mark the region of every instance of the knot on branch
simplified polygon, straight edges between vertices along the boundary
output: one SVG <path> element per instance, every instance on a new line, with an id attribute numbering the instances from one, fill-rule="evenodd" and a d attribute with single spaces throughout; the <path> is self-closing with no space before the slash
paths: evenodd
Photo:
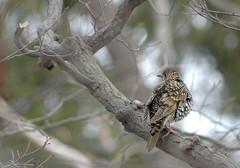
<path id="1" fill-rule="evenodd" d="M 79 52 L 79 48 L 77 44 L 79 44 L 77 42 L 77 38 L 75 37 L 68 37 L 64 38 L 62 42 L 62 46 L 69 51 L 71 51 L 73 53 L 77 53 L 78 50 Z"/>
<path id="2" fill-rule="evenodd" d="M 38 59 L 38 63 L 37 63 L 40 68 L 46 68 L 50 71 L 56 66 L 55 62 L 53 60 L 44 58 L 43 57 L 39 57 Z"/>
<path id="3" fill-rule="evenodd" d="M 228 154 L 224 149 L 220 148 L 221 149 L 216 149 L 216 153 L 222 154 L 223 155 L 229 157 Z"/>
<path id="4" fill-rule="evenodd" d="M 68 37 L 63 40 L 62 45 L 65 49 L 74 54 L 80 55 L 84 52 L 86 52 L 89 56 L 93 54 L 91 54 L 87 53 L 91 51 L 91 47 L 88 45 L 86 45 L 86 44 L 82 38 L 77 36 L 72 36 L 74 37 Z"/>
<path id="5" fill-rule="evenodd" d="M 115 115 L 116 119 L 120 121 L 124 127 L 128 124 L 129 114 L 128 113 L 123 111 L 124 110 L 118 110 Z"/>
<path id="6" fill-rule="evenodd" d="M 181 143 L 180 141 L 179 147 L 181 151 L 185 153 L 192 149 L 193 147 L 199 144 L 200 144 L 200 138 L 197 136 L 195 136 L 191 138 L 185 138 Z"/>
<path id="7" fill-rule="evenodd" d="M 99 91 L 100 85 L 99 83 L 93 83 L 91 88 L 90 91 L 93 96 L 97 96 L 99 94 L 97 92 Z"/>
<path id="8" fill-rule="evenodd" d="M 117 111 L 115 114 L 116 119 L 120 121 L 124 127 L 124 130 L 128 132 L 135 133 L 136 133 L 136 130 L 141 131 L 142 131 L 147 128 L 145 127 L 146 125 L 141 122 L 142 118 L 141 117 L 143 116 L 136 114 L 138 113 L 133 112 L 133 108 L 130 106 L 125 106 L 125 107 Z"/>
<path id="9" fill-rule="evenodd" d="M 127 110 L 127 106 L 125 109 L 118 110 L 115 115 L 116 119 L 120 121 L 124 127 L 124 130 L 128 132 L 133 132 L 133 130 L 131 130 L 133 122 L 132 116 L 131 115 L 128 109 Z"/>
<path id="10" fill-rule="evenodd" d="M 135 100 L 131 102 L 132 105 L 134 110 L 143 109 L 144 109 L 145 105 L 144 103 L 137 100 Z"/>

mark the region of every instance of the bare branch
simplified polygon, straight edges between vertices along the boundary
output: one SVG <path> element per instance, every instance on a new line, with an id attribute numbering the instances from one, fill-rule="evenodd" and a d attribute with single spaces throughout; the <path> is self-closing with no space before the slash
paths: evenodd
<path id="1" fill-rule="evenodd" d="M 84 4 L 84 5 L 88 10 L 94 19 L 97 19 L 97 16 L 95 16 L 94 12 L 90 9 L 89 4 L 92 2 L 84 2 L 80 0 L 77 0 L 81 3 Z M 99 14 L 99 16 L 100 16 L 100 15 Z"/>
<path id="2" fill-rule="evenodd" d="M 237 14 L 233 12 L 226 12 L 213 10 L 209 9 L 205 0 L 188 0 L 188 6 L 192 9 L 194 14 L 198 14 L 203 17 L 213 22 L 223 26 L 224 27 L 233 30 L 240 31 L 240 25 L 225 21 L 225 20 L 219 18 L 218 15 L 222 15 L 236 17 L 240 17 L 240 14 Z"/>
<path id="3" fill-rule="evenodd" d="M 34 57 L 39 57 L 39 54 L 37 52 L 39 51 L 35 50 L 28 50 L 30 49 L 26 48 L 34 42 L 38 40 L 36 39 L 32 42 L 31 42 L 26 45 L 23 44 L 20 38 L 20 37 L 24 30 L 24 27 L 20 27 L 20 25 L 15 32 L 14 37 L 14 41 L 16 45 L 19 49 L 19 51 L 23 52 L 24 53 L 29 56 Z M 8 57 L 11 57 L 11 55 L 15 55 L 16 52 L 15 52 Z"/>
<path id="4" fill-rule="evenodd" d="M 107 6 L 112 2 L 112 0 L 108 1 L 102 8 L 100 1 L 98 1 L 100 5 L 100 7 L 101 9 L 99 14 L 95 14 L 98 13 L 93 11 L 94 8 L 89 6 L 92 5 L 93 2 L 84 2 L 80 0 L 79 1 L 79 2 L 85 5 L 85 6 L 88 10 L 92 16 L 94 20 L 94 29 L 96 33 L 96 28 L 97 24 L 96 24 L 99 19 L 100 19 L 100 18 L 102 14 L 103 18 L 104 24 L 106 24 L 106 18 L 104 16 L 104 11 Z M 104 25 L 100 26 L 100 27 L 104 27 L 102 26 Z"/>
<path id="5" fill-rule="evenodd" d="M 44 120 L 50 117 L 58 111 L 62 106 L 64 102 L 71 99 L 76 96 L 84 90 L 86 88 L 82 88 L 84 89 L 81 89 L 64 98 L 61 100 L 60 101 L 58 104 L 59 105 L 56 105 L 54 109 L 53 109 L 48 113 L 44 116 L 42 117 L 30 120 L 28 121 L 33 122 L 38 122 L 42 120 Z"/>
<path id="6" fill-rule="evenodd" d="M 32 142 L 33 142 L 42 147 L 42 143 L 46 142 L 46 133 L 40 130 L 34 125 L 29 123 L 14 112 L 6 102 L 1 98 L 0 99 L 0 117 L 16 126 L 20 131 L 22 131 L 25 136 L 32 140 Z M 82 167 L 91 168 L 92 164 L 90 160 L 80 152 L 77 150 L 73 148 L 62 143 L 56 139 L 55 138 L 51 138 L 51 144 L 45 147 L 45 150 L 55 154 L 55 156 L 61 159 L 66 163 L 73 166 L 78 168 Z"/>
<path id="7" fill-rule="evenodd" d="M 29 142 L 26 148 L 24 153 L 20 153 L 18 150 L 16 151 L 17 155 L 18 158 L 16 160 L 15 157 L 13 150 L 12 151 L 12 160 L 10 160 L 10 164 L 8 164 L 4 166 L 1 167 L 8 168 L 12 166 L 14 166 L 18 168 L 19 167 L 24 167 L 31 166 L 31 167 L 35 166 L 35 164 L 30 162 L 41 162 L 39 158 L 34 156 L 30 159 L 26 161 L 27 157 L 27 156 L 31 156 L 37 154 L 37 153 L 42 151 L 48 144 L 49 146 L 49 140 L 52 138 L 46 137 L 46 140 L 42 146 L 31 152 L 28 152 L 31 144 L 31 139 Z M 48 160 L 45 160 L 40 164 L 45 163 L 50 159 L 46 159 Z"/>
<path id="8" fill-rule="evenodd" d="M 94 59 L 93 54 L 114 39 L 118 35 L 120 34 L 134 8 L 144 2 L 144 0 L 124 0 L 120 6 L 112 21 L 105 27 L 92 36 L 87 38 L 75 37 L 64 38 L 62 45 L 58 44 L 56 41 L 56 36 L 54 32 L 57 28 L 57 24 L 53 27 L 60 15 L 62 0 L 57 1 L 49 1 L 49 8 L 53 11 L 48 13 L 48 18 L 39 28 L 39 39 L 41 39 L 41 53 L 44 53 L 46 57 L 50 58 L 56 62 L 63 71 L 65 71 L 80 83 L 87 87 L 95 98 L 122 123 L 126 131 L 133 133 L 146 140 L 148 136 L 150 127 L 147 124 L 142 122 L 143 114 L 143 109 L 136 109 L 130 100 L 115 87 L 104 74 Z M 186 162 L 193 167 L 212 168 L 231 168 L 240 167 L 236 163 L 222 153 L 215 150 L 200 143 L 198 137 L 189 138 L 185 138 L 174 135 L 170 135 L 162 141 L 162 136 L 167 132 L 163 131 L 156 146 L 160 149 L 169 154 Z M 58 56 L 64 49 L 69 53 L 73 53 L 71 59 L 71 63 L 63 60 L 63 58 Z M 50 68 L 44 62 L 43 66 L 46 68 Z M 28 127 L 33 128 L 32 124 L 28 125 Z M 52 5 L 56 5 L 56 8 L 52 8 Z M 53 16 L 50 15 L 51 12 Z"/>
<path id="9" fill-rule="evenodd" d="M 159 13 L 158 8 L 157 10 L 153 2 L 151 1 L 153 0 L 148 0 L 148 1 L 152 8 L 158 15 L 165 16 L 170 16 L 173 10 L 176 3 L 176 0 L 174 0 L 171 6 L 170 10 L 168 14 L 163 13 Z"/>
<path id="10" fill-rule="evenodd" d="M 150 45 L 148 45 L 144 47 L 133 48 L 126 43 L 125 41 L 118 38 L 114 38 L 121 43 L 130 50 L 133 51 L 137 51 L 144 50 L 151 47 L 155 47 L 161 43 L 161 41 L 155 43 Z"/>
<path id="11" fill-rule="evenodd" d="M 73 117 L 58 121 L 42 127 L 39 128 L 42 129 L 42 130 L 51 128 L 59 126 L 64 124 L 71 123 L 77 121 L 79 121 L 91 119 L 100 115 L 101 115 L 107 111 L 105 110 L 104 110 L 97 112 L 88 114 L 83 116 L 77 116 Z"/>
<path id="12" fill-rule="evenodd" d="M 236 151 L 240 150 L 240 147 L 229 147 L 229 145 L 226 145 L 217 140 L 211 138 L 206 136 L 198 135 L 201 139 L 209 142 L 218 147 L 223 149 L 224 150 L 229 152 L 230 151 Z M 192 133 L 188 133 L 184 132 L 183 134 L 187 136 L 194 136 L 196 135 Z"/>
<path id="13" fill-rule="evenodd" d="M 6 61 L 7 61 L 16 57 L 22 56 L 23 55 L 27 55 L 33 57 L 38 57 L 38 55 L 39 54 L 35 53 L 39 51 L 31 50 L 27 49 L 28 46 L 36 42 L 37 42 L 38 39 L 36 39 L 32 41 L 25 45 L 22 42 L 20 38 L 21 35 L 24 30 L 24 27 L 20 27 L 20 25 L 15 32 L 14 37 L 14 41 L 16 45 L 16 46 L 20 49 L 11 54 L 0 60 L 0 63 Z M 18 52 L 22 52 L 24 54 L 19 54 L 17 55 Z"/>
<path id="14" fill-rule="evenodd" d="M 136 110 L 128 99 L 118 90 L 114 87 L 112 83 L 108 80 L 99 67 L 95 61 L 91 53 L 91 49 L 87 47 L 84 43 L 82 39 L 77 39 L 79 40 L 74 48 L 76 49 L 76 53 L 73 57 L 72 60 L 77 70 L 73 68 L 68 64 L 61 62 L 59 65 L 62 70 L 64 70 L 71 75 L 78 81 L 83 84 L 89 89 L 91 93 L 98 101 L 102 103 L 109 112 L 113 113 L 118 120 L 122 123 L 126 131 L 134 133 L 139 136 L 146 140 L 148 135 L 149 126 L 142 122 L 143 113 L 143 109 Z M 201 142 L 196 142 L 188 138 L 186 142 L 194 142 L 189 144 L 190 143 L 185 144 L 185 138 L 171 135 L 164 140 L 160 138 L 167 132 L 163 131 L 161 135 L 157 144 L 157 147 L 175 157 L 185 161 L 194 167 L 212 167 L 238 167 L 238 165 L 230 159 L 221 153 L 214 153 L 215 150 L 200 143 Z M 77 46 L 79 47 L 77 50 Z M 78 78 L 83 77 L 85 78 Z"/>
<path id="15" fill-rule="evenodd" d="M 48 8 L 47 13 L 48 17 L 47 18 L 39 27 L 37 33 L 38 31 L 38 36 L 40 40 L 41 45 L 40 46 L 40 51 L 45 51 L 45 47 L 49 46 L 50 45 L 54 45 L 58 46 L 58 43 L 55 41 L 59 38 L 58 37 L 54 32 L 58 29 L 59 25 L 60 25 L 58 21 L 60 20 L 61 16 L 62 9 L 63 5 L 63 0 L 56 0 L 54 1 L 48 0 Z M 42 68 L 46 68 L 50 70 L 55 66 L 54 62 L 51 59 L 39 57 L 38 65 Z"/>
<path id="16" fill-rule="evenodd" d="M 39 165 L 36 167 L 38 168 L 42 167 L 43 163 L 44 164 L 54 156 L 55 155 L 51 155 Z"/>
<path id="17" fill-rule="evenodd" d="M 50 70 L 55 66 L 52 60 L 51 59 L 57 55 L 58 55 L 65 59 L 69 58 L 72 54 L 71 55 L 71 51 L 67 51 L 64 47 L 66 40 L 64 40 L 61 46 L 57 41 L 58 41 L 58 37 L 54 32 L 57 28 L 61 19 L 66 12 L 69 7 L 66 7 L 63 13 L 58 17 L 57 18 L 58 14 L 54 15 L 54 14 L 51 15 L 51 10 L 53 10 L 52 12 L 56 12 L 53 6 L 56 2 L 59 6 L 63 3 L 60 2 L 61 1 L 63 0 L 58 0 L 59 2 L 54 1 L 50 1 L 49 8 L 49 14 L 51 17 L 45 20 L 42 25 L 40 25 L 38 30 L 38 34 L 40 41 L 40 47 L 38 46 L 34 46 L 35 50 L 26 49 L 28 48 L 26 47 L 32 43 L 25 45 L 22 43 L 20 38 L 23 31 L 24 31 L 24 27 L 20 25 L 17 29 L 14 36 L 14 41 L 19 50 L 7 57 L 1 60 L 0 61 L 1 62 L 20 56 L 24 54 L 33 57 L 38 57 L 39 59 L 38 63 L 41 68 L 46 68 Z M 23 54 L 15 55 L 20 50 Z M 32 41 L 35 42 L 36 40 Z"/>
<path id="18" fill-rule="evenodd" d="M 221 82 L 220 80 L 218 83 L 213 85 L 213 86 L 210 90 L 205 96 L 200 107 L 198 111 L 200 111 L 200 113 L 205 105 L 208 98 L 211 93 L 215 91 L 214 90 L 218 87 Z"/>
<path id="19" fill-rule="evenodd" d="M 94 53 L 110 42 L 118 35 L 121 33 L 122 29 L 125 25 L 130 15 L 136 6 L 137 6 L 144 2 L 144 0 L 124 0 L 124 2 L 119 6 L 118 10 L 113 19 L 107 26 L 100 30 L 95 34 L 88 39 L 86 40 L 86 44 L 87 44 L 92 48 L 92 52 Z"/>

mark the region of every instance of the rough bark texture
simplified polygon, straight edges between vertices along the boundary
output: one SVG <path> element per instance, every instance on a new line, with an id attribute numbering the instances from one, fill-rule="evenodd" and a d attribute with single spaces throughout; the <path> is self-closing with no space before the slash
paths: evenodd
<path id="1" fill-rule="evenodd" d="M 73 69 L 74 68 L 69 68 L 69 64 L 60 59 L 56 59 L 56 61 L 59 65 L 61 69 L 65 71 L 75 78 L 78 81 L 83 84 L 89 89 L 91 93 L 98 101 L 102 103 L 109 112 L 113 113 L 118 120 L 122 123 L 126 131 L 133 133 L 141 137 L 146 140 L 150 129 L 148 125 L 144 124 L 142 120 L 143 114 L 142 109 L 138 109 L 134 108 L 135 105 L 113 86 L 113 84 L 108 80 L 99 67 L 96 63 L 92 55 L 90 50 L 83 46 L 86 46 L 81 39 L 79 39 L 81 48 L 75 50 L 79 51 L 72 58 L 73 63 L 77 69 Z M 174 135 L 170 135 L 162 141 L 161 137 L 167 133 L 164 131 L 161 135 L 158 142 L 156 146 L 160 149 L 173 156 L 180 159 L 185 161 L 193 167 L 210 168 L 217 168 L 238 167 L 238 165 L 219 150 L 215 150 L 200 143 L 200 139 L 198 137 L 188 138 L 179 137 Z M 81 77 L 80 78 L 75 75 L 76 71 L 77 70 Z"/>
<path id="2" fill-rule="evenodd" d="M 49 0 L 48 3 L 48 8 L 47 12 L 48 18 L 39 26 L 38 31 L 38 35 L 40 42 L 40 46 L 39 50 L 42 52 L 45 52 L 45 49 L 49 48 L 47 46 L 53 45 L 57 45 L 59 44 L 55 41 L 58 40 L 58 36 L 54 33 L 57 29 L 59 25 L 59 22 L 61 15 L 62 10 L 63 2 L 62 0 L 57 0 L 53 1 Z M 39 57 L 38 60 L 38 65 L 42 68 L 46 68 L 50 70 L 55 66 L 54 62 L 50 59 L 45 57 Z"/>
<path id="3" fill-rule="evenodd" d="M 91 37 L 83 38 L 85 37 L 70 37 L 63 40 L 62 44 L 60 44 L 54 40 L 56 36 L 53 31 L 56 30 L 54 26 L 52 32 L 48 28 L 50 27 L 40 26 L 39 34 L 39 39 L 42 39 L 44 45 L 40 46 L 44 51 L 44 55 L 42 50 L 37 51 L 41 58 L 47 58 L 55 61 L 63 71 L 65 71 L 82 84 L 88 88 L 93 96 L 110 112 L 122 123 L 126 131 L 137 135 L 147 141 L 149 130 L 149 126 L 142 121 L 143 110 L 138 108 L 117 89 L 108 79 L 97 64 L 93 56 L 95 52 L 107 44 L 120 33 L 134 8 L 141 4 L 145 0 L 126 0 L 123 1 L 113 19 L 109 24 Z M 170 135 L 162 141 L 161 137 L 167 132 L 163 131 L 160 136 L 159 140 L 156 147 L 173 156 L 187 162 L 187 163 L 193 167 L 206 168 L 235 168 L 240 166 L 238 165 L 223 153 L 201 144 L 198 137 L 188 138 L 179 137 L 174 135 Z M 54 11 L 61 11 L 62 7 L 57 4 L 63 2 L 59 0 L 57 1 L 50 1 L 53 3 L 49 7 L 51 15 L 47 15 L 51 17 Z M 65 53 L 72 53 L 71 58 L 70 56 L 71 61 L 66 61 L 61 57 L 63 49 Z M 54 19 L 50 20 L 52 25 L 54 25 L 57 17 L 55 15 Z M 56 10 L 51 6 L 55 4 L 60 9 Z M 43 36 L 47 31 L 49 35 L 43 37 Z M 17 42 L 16 44 L 20 49 L 21 47 Z M 60 13 L 56 12 L 59 18 Z M 19 41 L 19 38 L 14 40 Z"/>

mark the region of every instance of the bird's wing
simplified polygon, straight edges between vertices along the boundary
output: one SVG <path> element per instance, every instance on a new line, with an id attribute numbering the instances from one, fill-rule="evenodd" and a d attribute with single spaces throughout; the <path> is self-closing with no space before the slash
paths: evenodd
<path id="1" fill-rule="evenodd" d="M 143 111 L 145 111 L 144 116 L 144 121 L 147 122 L 148 117 L 150 110 L 149 111 L 149 106 L 152 102 L 155 96 L 155 93 L 153 92 L 147 102 L 145 106 L 145 110 Z"/>
<path id="2" fill-rule="evenodd" d="M 166 81 L 165 83 L 165 87 L 162 87 L 162 94 L 159 104 L 159 108 L 152 118 L 151 119 L 151 123 L 153 123 L 163 118 L 168 116 L 175 111 L 178 107 L 182 105 L 182 102 L 186 100 L 187 98 L 187 93 L 185 92 L 186 88 L 185 84 L 180 80 L 173 80 L 169 81 Z"/>
<path id="3" fill-rule="evenodd" d="M 146 122 L 148 118 L 149 115 L 150 117 L 150 112 L 149 105 L 150 107 L 153 103 L 154 98 L 156 98 L 156 96 L 162 96 L 158 94 L 163 94 L 159 91 L 164 89 L 161 88 L 165 87 L 164 82 L 161 83 L 155 87 L 153 92 L 147 102 L 145 106 L 144 121 Z"/>
<path id="4" fill-rule="evenodd" d="M 190 112 L 191 108 L 193 104 L 193 101 L 192 96 L 189 90 L 187 89 L 185 89 L 187 97 L 185 101 L 183 101 L 182 105 L 179 105 L 176 112 L 175 113 L 174 120 L 177 121 L 181 120 L 182 119 L 187 116 Z"/>

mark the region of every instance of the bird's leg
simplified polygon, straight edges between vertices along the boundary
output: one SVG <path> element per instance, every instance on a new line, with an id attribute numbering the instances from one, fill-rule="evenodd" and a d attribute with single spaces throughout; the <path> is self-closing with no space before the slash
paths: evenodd
<path id="1" fill-rule="evenodd" d="M 166 124 L 165 127 L 168 131 L 163 137 L 163 139 L 169 135 L 171 133 L 176 134 L 176 135 L 180 136 L 180 134 L 172 129 L 172 128 L 169 121 L 168 122 L 168 127 Z"/>

